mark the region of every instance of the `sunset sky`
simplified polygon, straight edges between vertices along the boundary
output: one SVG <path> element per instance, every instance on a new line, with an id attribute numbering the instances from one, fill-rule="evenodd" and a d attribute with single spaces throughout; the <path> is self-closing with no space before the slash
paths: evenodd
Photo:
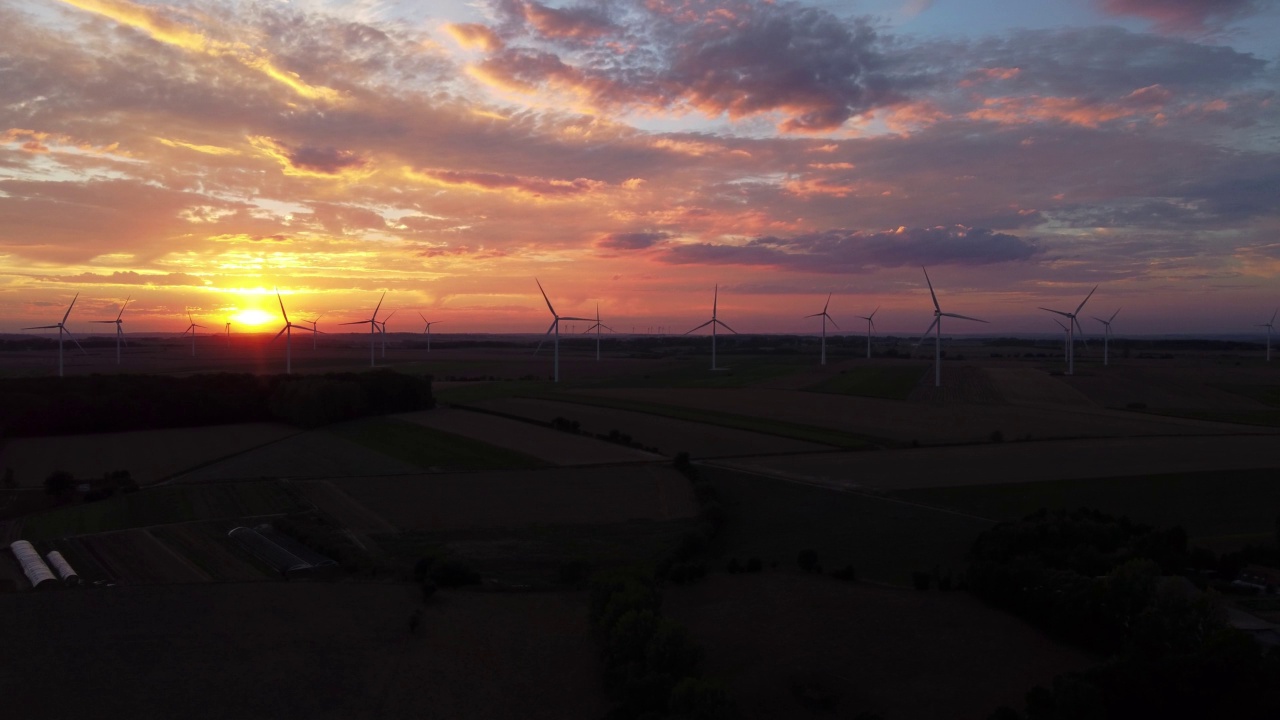
<path id="1" fill-rule="evenodd" d="M 921 265 L 927 265 L 944 310 L 989 319 L 991 326 L 948 324 L 946 332 L 1050 332 L 1054 318 L 1036 306 L 1070 309 L 1100 284 L 1084 315 L 1118 316 L 1117 333 L 1250 332 L 1280 305 L 1280 3 L 1270 0 L 890 0 L 799 2 L 664 0 L 356 0 L 4 0 L 0 5 L 0 333 L 57 321 L 78 292 L 70 329 L 99 332 L 128 295 L 125 331 L 182 331 L 188 308 L 202 325 L 278 323 L 273 286 L 299 320 L 325 312 L 325 324 L 366 318 L 384 290 L 391 331 L 422 331 L 417 312 L 445 322 L 432 332 L 543 332 L 550 319 L 533 278 L 538 277 L 563 315 L 601 315 L 615 329 L 691 328 L 709 318 L 713 287 L 720 285 L 720 317 L 740 332 L 818 332 L 815 314 L 832 292 L 830 314 L 843 329 L 860 332 L 873 308 L 880 331 L 918 335 L 932 319 Z"/>

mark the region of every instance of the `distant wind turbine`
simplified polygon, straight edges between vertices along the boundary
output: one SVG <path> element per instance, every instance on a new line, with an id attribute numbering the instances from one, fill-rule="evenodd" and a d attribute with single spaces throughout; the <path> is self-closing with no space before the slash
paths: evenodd
<path id="1" fill-rule="evenodd" d="M 1064 357 L 1070 352 L 1071 338 L 1070 328 L 1055 318 L 1054 321 L 1064 332 Z"/>
<path id="2" fill-rule="evenodd" d="M 126 300 L 122 305 L 119 311 L 117 318 L 113 320 L 97 321 L 90 321 L 95 324 L 114 324 L 116 327 L 116 345 L 117 365 L 121 365 L 121 345 L 124 340 L 124 335 L 122 329 L 122 315 L 124 310 L 131 298 L 129 295 Z"/>
<path id="3" fill-rule="evenodd" d="M 387 332 L 386 325 L 387 321 L 393 316 L 396 311 L 394 310 L 386 316 L 387 317 L 377 323 L 379 327 L 381 339 L 381 355 L 383 359 L 385 359 L 386 347 L 386 336 Z"/>
<path id="4" fill-rule="evenodd" d="M 430 351 L 430 332 L 432 324 L 437 324 L 444 321 L 428 321 L 419 310 L 419 314 L 425 324 L 424 332 L 426 335 L 426 349 L 429 354 Z"/>
<path id="5" fill-rule="evenodd" d="M 931 331 L 936 331 L 935 338 L 935 387 L 940 387 L 940 350 L 941 318 L 948 317 L 986 323 L 988 321 L 956 314 L 942 312 L 926 269 L 922 265 L 935 309 L 933 322 L 925 332 L 917 344 L 917 348 Z"/>
<path id="6" fill-rule="evenodd" d="M 226 342 L 229 348 L 231 343 L 230 338 L 231 322 L 227 321 L 225 325 L 225 332 Z"/>
<path id="7" fill-rule="evenodd" d="M 1271 346 L 1270 341 L 1277 314 L 1280 314 L 1280 308 L 1277 308 L 1269 322 L 1259 325 L 1259 327 L 1264 327 L 1267 329 L 1266 342 L 1266 361 L 1269 362 L 1271 358 Z"/>
<path id="8" fill-rule="evenodd" d="M 59 377 L 63 377 L 64 373 L 63 350 L 63 335 L 64 333 L 74 341 L 83 354 L 85 352 L 83 348 L 65 326 L 70 313 L 78 297 L 78 292 L 74 297 L 63 318 L 60 322 L 55 325 L 28 327 L 22 330 L 41 329 L 51 329 L 56 328 L 59 330 L 58 347 L 58 373 Z"/>
<path id="9" fill-rule="evenodd" d="M 831 318 L 827 312 L 831 296 L 830 292 L 822 312 L 806 316 L 804 318 L 821 317 L 822 319 L 821 354 L 820 365 L 825 366 L 826 362 L 825 347 L 826 327 L 826 323 L 829 319 L 833 325 L 838 329 L 838 324 Z"/>
<path id="10" fill-rule="evenodd" d="M 867 339 L 866 358 L 871 360 L 871 353 L 872 335 L 874 328 L 874 323 L 873 321 L 874 315 L 878 312 L 879 306 L 868 316 L 859 316 L 867 321 Z"/>
<path id="11" fill-rule="evenodd" d="M 709 325 L 712 327 L 712 361 L 711 368 L 713 371 L 719 369 L 716 364 L 716 334 L 717 326 L 723 326 L 732 333 L 737 334 L 731 327 L 717 319 L 718 295 L 718 284 L 716 284 L 713 298 L 713 311 L 711 319 L 683 334 L 687 335 Z"/>
<path id="12" fill-rule="evenodd" d="M 596 350 L 596 360 L 600 361 L 600 339 L 601 329 L 608 329 L 612 332 L 617 332 L 601 322 L 599 312 L 599 307 L 597 303 L 595 324 L 587 329 L 584 334 L 595 330 L 597 335 Z"/>
<path id="13" fill-rule="evenodd" d="M 1109 339 L 1112 334 L 1112 330 L 1111 323 L 1121 310 L 1117 309 L 1109 319 L 1104 320 L 1095 316 L 1094 319 L 1100 322 L 1104 325 L 1104 366 L 1109 365 Z"/>
<path id="14" fill-rule="evenodd" d="M 188 313 L 190 324 L 186 330 L 184 330 L 183 335 L 186 335 L 187 331 L 191 333 L 192 343 L 192 356 L 195 357 L 196 353 L 196 340 L 197 328 L 202 329 L 206 329 L 206 327 L 201 325 L 195 324 L 190 312 L 189 310 Z"/>
<path id="15" fill-rule="evenodd" d="M 313 332 L 313 351 L 317 349 L 317 343 L 316 339 L 319 334 L 323 334 L 322 331 L 318 331 L 318 320 L 324 315 L 322 313 L 311 320 L 305 321 L 311 325 L 311 332 Z"/>
<path id="16" fill-rule="evenodd" d="M 1083 338 L 1084 332 L 1078 321 L 1077 316 L 1093 293 L 1095 292 L 1098 286 L 1095 286 L 1077 308 L 1074 312 L 1069 312 L 1054 310 L 1048 308 L 1040 307 L 1040 309 L 1066 317 L 1069 321 L 1067 325 L 1069 335 L 1067 357 L 1067 375 L 1073 375 L 1074 369 L 1074 330 L 1079 329 Z"/>
<path id="17" fill-rule="evenodd" d="M 553 321 L 542 339 L 535 350 L 535 356 L 545 340 L 545 335 L 555 332 L 554 345 L 553 381 L 559 383 L 559 368 L 558 364 L 559 360 L 558 344 L 560 333 L 559 328 L 559 324 L 561 320 L 590 321 L 590 318 L 585 318 L 565 316 L 559 316 L 554 309 L 539 281 L 535 277 L 535 280 L 549 309 L 553 316 Z"/>
<path id="18" fill-rule="evenodd" d="M 378 328 L 377 314 L 379 310 L 386 293 L 384 291 L 370 319 L 359 321 L 340 323 L 340 325 L 353 325 L 370 324 L 371 340 L 370 351 L 371 367 L 376 367 L 375 356 L 375 344 Z"/>
<path id="19" fill-rule="evenodd" d="M 300 325 L 295 325 L 289 321 L 282 299 L 278 290 L 276 292 L 282 314 L 285 324 L 276 336 L 272 338 L 272 343 L 282 335 L 286 335 L 286 374 L 291 374 L 291 329 L 296 328 L 302 331 L 312 331 L 314 334 L 314 330 Z"/>

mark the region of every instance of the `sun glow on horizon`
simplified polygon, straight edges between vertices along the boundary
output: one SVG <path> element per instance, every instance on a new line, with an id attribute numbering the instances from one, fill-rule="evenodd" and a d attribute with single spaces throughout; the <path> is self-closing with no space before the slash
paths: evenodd
<path id="1" fill-rule="evenodd" d="M 274 316 L 269 313 L 259 309 L 254 308 L 252 309 L 246 309 L 231 317 L 231 321 L 237 324 L 249 326 L 259 326 L 267 323 L 274 319 Z"/>

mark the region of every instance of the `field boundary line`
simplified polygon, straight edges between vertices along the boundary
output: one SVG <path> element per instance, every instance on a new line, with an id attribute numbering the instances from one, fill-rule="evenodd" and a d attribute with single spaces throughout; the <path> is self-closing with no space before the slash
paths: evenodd
<path id="1" fill-rule="evenodd" d="M 171 483 L 181 476 L 211 465 L 284 441 L 312 431 L 311 429 L 305 429 L 295 428 L 296 432 L 223 456 L 202 462 L 166 476 L 156 482 L 142 487 L 155 487 Z"/>

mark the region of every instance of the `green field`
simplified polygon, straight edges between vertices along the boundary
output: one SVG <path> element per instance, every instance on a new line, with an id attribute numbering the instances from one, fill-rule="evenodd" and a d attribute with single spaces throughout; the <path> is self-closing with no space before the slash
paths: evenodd
<path id="1" fill-rule="evenodd" d="M 712 555 L 721 566 L 732 557 L 742 561 L 757 556 L 768 566 L 775 562 L 781 567 L 795 568 L 798 552 L 809 549 L 815 550 L 826 573 L 852 565 L 859 577 L 908 586 L 913 572 L 939 570 L 956 576 L 963 571 L 970 546 L 978 534 L 992 525 L 988 521 L 869 495 L 843 492 L 702 466 L 698 470 L 717 487 L 729 518 L 722 532 L 711 544 Z"/>
<path id="2" fill-rule="evenodd" d="M 181 485 L 173 485 L 149 488 L 91 503 L 69 506 L 25 518 L 21 535 L 27 540 L 43 540 L 75 535 L 112 531 L 163 524 L 201 520 L 283 514 L 303 510 L 307 507 L 284 484 L 274 481 Z"/>
<path id="3" fill-rule="evenodd" d="M 756 432 L 829 445 L 846 449 L 859 450 L 892 445 L 890 441 L 846 433 L 837 430 L 804 425 L 769 419 L 693 408 L 615 398 L 566 393 L 542 393 L 528 396 L 541 399 L 626 410 L 725 427 Z"/>
<path id="4" fill-rule="evenodd" d="M 895 491 L 891 496 L 904 500 L 953 509 L 1000 520 L 1018 519 L 1041 508 L 1058 509 L 1094 508 L 1117 516 L 1127 516 L 1135 521 L 1161 527 L 1181 525 L 1193 539 L 1210 543 L 1235 538 L 1243 540 L 1261 536 L 1274 537 L 1280 506 L 1280 470 L 1221 471 L 1119 478 L 1083 479 Z"/>
<path id="5" fill-rule="evenodd" d="M 923 371 L 920 367 L 865 367 L 843 370 L 837 375 L 805 388 L 809 391 L 899 400 L 906 400 L 919 381 Z"/>
<path id="6" fill-rule="evenodd" d="M 682 360 L 674 367 L 669 365 L 649 373 L 626 375 L 595 383 L 582 384 L 587 387 L 614 388 L 644 388 L 648 387 L 665 388 L 734 388 L 751 386 L 807 369 L 816 364 L 812 357 L 793 355 L 782 356 L 738 355 L 719 355 L 716 362 L 721 369 L 714 371 L 710 370 L 710 356 L 708 343 L 706 357 L 695 356 Z"/>
<path id="7" fill-rule="evenodd" d="M 546 467 L 547 463 L 523 454 L 471 439 L 434 430 L 408 421 L 386 418 L 368 418 L 331 427 L 328 431 L 368 448 L 427 470 L 496 470 Z"/>

